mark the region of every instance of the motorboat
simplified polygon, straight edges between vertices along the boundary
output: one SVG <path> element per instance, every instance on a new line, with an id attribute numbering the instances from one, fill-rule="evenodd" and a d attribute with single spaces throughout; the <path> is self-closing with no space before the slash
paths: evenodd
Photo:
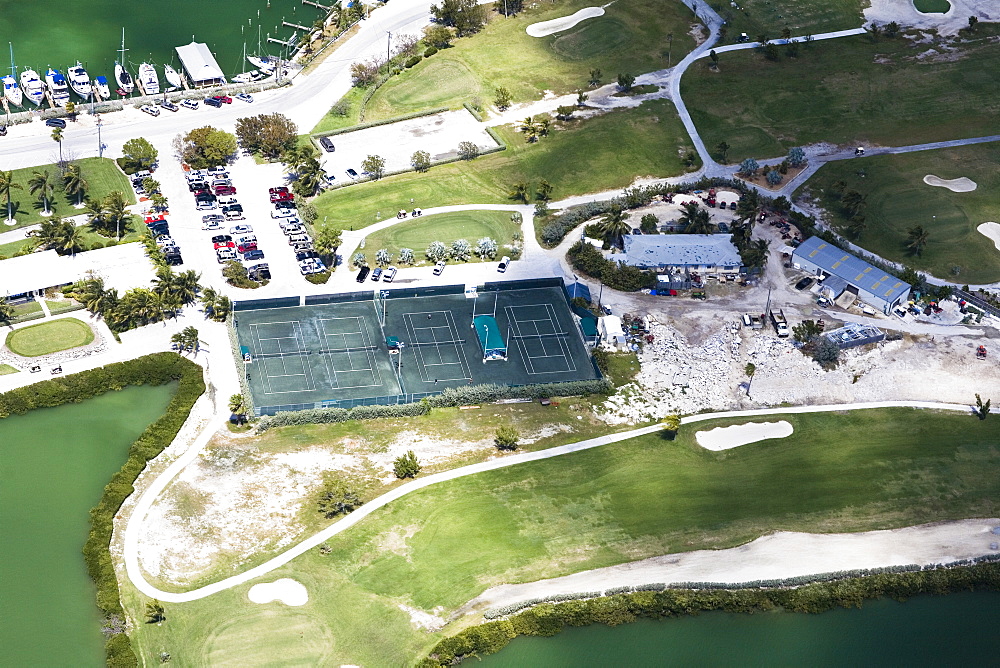
<path id="1" fill-rule="evenodd" d="M 20 87 L 17 81 L 13 75 L 7 75 L 2 78 L 4 96 L 12 106 L 21 107 L 23 100 L 23 95 Z"/>
<path id="2" fill-rule="evenodd" d="M 36 71 L 27 68 L 20 76 L 20 82 L 23 94 L 31 102 L 37 106 L 44 100 L 45 94 L 45 86 Z"/>
<path id="3" fill-rule="evenodd" d="M 278 60 L 270 56 L 260 57 L 251 55 L 246 57 L 248 61 L 261 71 L 269 75 L 275 71 Z"/>
<path id="4" fill-rule="evenodd" d="M 138 70 L 137 78 L 140 88 L 145 95 L 157 95 L 160 91 L 160 84 L 154 66 L 148 63 L 141 63 Z"/>
<path id="5" fill-rule="evenodd" d="M 265 79 L 267 76 L 258 70 L 252 70 L 250 71 L 241 73 L 233 77 L 232 81 L 236 83 L 250 83 L 259 81 Z"/>
<path id="6" fill-rule="evenodd" d="M 56 69 L 49 67 L 45 76 L 45 80 L 51 94 L 53 103 L 58 106 L 65 106 L 69 99 L 69 89 L 65 77 Z"/>
<path id="7" fill-rule="evenodd" d="M 126 50 L 124 46 L 124 27 L 122 33 L 122 38 L 121 47 L 119 51 L 120 55 L 120 61 L 115 61 L 114 73 L 115 79 L 118 86 L 117 93 L 123 96 L 130 94 L 134 89 L 135 83 L 131 76 L 127 71 L 122 63 L 124 62 L 124 54 Z"/>
<path id="8" fill-rule="evenodd" d="M 94 78 L 93 83 L 93 89 L 95 94 L 102 100 L 109 100 L 111 94 L 109 84 L 107 78 L 102 75 Z"/>
<path id="9" fill-rule="evenodd" d="M 76 65 L 68 68 L 67 75 L 70 86 L 75 93 L 85 100 L 89 100 L 93 92 L 91 80 L 88 74 L 79 61 Z"/>
<path id="10" fill-rule="evenodd" d="M 177 71 L 169 65 L 164 65 L 164 76 L 170 87 L 175 88 L 182 88 L 183 86 L 182 79 Z"/>

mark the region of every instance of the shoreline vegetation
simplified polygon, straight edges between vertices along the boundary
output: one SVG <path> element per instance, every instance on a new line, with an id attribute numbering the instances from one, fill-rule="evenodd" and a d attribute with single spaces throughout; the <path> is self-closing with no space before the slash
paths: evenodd
<path id="1" fill-rule="evenodd" d="M 801 584 L 802 578 L 791 578 L 786 585 L 781 581 L 736 584 L 731 587 L 717 583 L 686 583 L 698 588 L 685 589 L 652 585 L 629 592 L 601 596 L 595 592 L 592 598 L 556 603 L 544 601 L 504 619 L 490 621 L 468 628 L 438 643 L 418 665 L 422 668 L 454 665 L 469 657 L 497 653 L 518 636 L 554 636 L 568 626 L 585 626 L 597 623 L 614 626 L 646 618 L 659 619 L 717 611 L 752 614 L 779 610 L 815 614 L 837 608 L 860 608 L 866 600 L 888 597 L 901 602 L 918 595 L 940 595 L 962 591 L 1000 591 L 1000 566 L 995 555 L 987 558 L 989 562 L 967 565 L 971 560 L 929 569 L 913 566 L 878 569 L 852 577 L 853 573 L 817 575 L 813 578 L 832 577 L 829 581 Z M 754 588 L 736 588 L 747 585 Z M 589 596 L 584 593 L 573 596 Z"/>
<path id="2" fill-rule="evenodd" d="M 157 456 L 171 443 L 185 421 L 193 405 L 206 389 L 200 365 L 170 352 L 163 352 L 97 368 L 0 393 L 0 419 L 40 408 L 53 407 L 68 403 L 76 403 L 133 385 L 159 385 L 177 381 L 177 389 L 162 416 L 146 428 L 130 446 L 128 458 L 108 483 L 98 504 L 90 511 L 91 528 L 88 540 L 82 549 L 88 572 L 96 587 L 96 603 L 104 619 L 105 646 L 107 666 L 124 667 L 138 666 L 138 660 L 126 631 L 128 624 L 121 602 L 117 579 L 109 548 L 113 530 L 114 517 L 124 501 L 134 491 L 133 483 L 149 461 Z"/>

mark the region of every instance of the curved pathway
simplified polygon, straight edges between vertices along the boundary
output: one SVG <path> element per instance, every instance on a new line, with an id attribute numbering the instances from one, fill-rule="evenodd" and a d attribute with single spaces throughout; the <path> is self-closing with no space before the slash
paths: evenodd
<path id="1" fill-rule="evenodd" d="M 610 444 L 663 430 L 660 425 L 648 426 L 539 451 L 519 454 L 470 465 L 412 480 L 383 494 L 362 506 L 354 512 L 264 563 L 242 573 L 188 592 L 168 592 L 155 587 L 145 579 L 138 561 L 138 542 L 141 525 L 153 502 L 179 472 L 197 457 L 214 432 L 212 427 L 221 428 L 224 418 L 217 418 L 166 471 L 155 479 L 143 493 L 129 517 L 124 536 L 124 559 L 127 573 L 134 586 L 145 595 L 163 601 L 175 603 L 194 601 L 242 584 L 267 574 L 351 527 L 381 508 L 415 491 L 441 482 L 533 461 L 537 461 Z M 682 418 L 682 424 L 691 424 L 712 419 L 812 413 L 892 407 L 902 407 L 971 412 L 971 406 L 930 402 L 886 401 L 880 402 L 756 409 L 692 415 Z"/>

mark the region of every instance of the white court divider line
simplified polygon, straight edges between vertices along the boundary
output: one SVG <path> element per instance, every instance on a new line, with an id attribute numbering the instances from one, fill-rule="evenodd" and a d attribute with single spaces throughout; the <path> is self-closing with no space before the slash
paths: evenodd
<path id="1" fill-rule="evenodd" d="M 145 595 L 165 602 L 178 603 L 198 600 L 265 575 L 357 524 L 376 511 L 414 491 L 442 482 L 480 473 L 586 450 L 661 431 L 662 427 L 658 424 L 594 438 L 554 448 L 508 456 L 414 479 L 379 496 L 333 524 L 262 564 L 244 572 L 187 592 L 166 592 L 150 584 L 144 577 L 138 563 L 138 537 L 140 525 L 155 499 L 172 479 L 199 454 L 200 450 L 224 423 L 225 419 L 217 419 L 203 432 L 194 445 L 155 480 L 139 499 L 126 525 L 124 543 L 124 557 L 127 573 L 134 586 Z M 972 406 L 931 402 L 884 401 L 877 402 L 758 409 L 692 415 L 682 418 L 682 425 L 715 419 L 752 417 L 766 415 L 799 414 L 901 407 L 972 413 Z"/>

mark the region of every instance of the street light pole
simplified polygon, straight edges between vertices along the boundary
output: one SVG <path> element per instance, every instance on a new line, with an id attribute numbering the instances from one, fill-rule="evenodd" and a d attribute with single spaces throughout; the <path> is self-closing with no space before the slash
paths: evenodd
<path id="1" fill-rule="evenodd" d="M 101 117 L 98 113 L 96 116 L 96 124 L 98 132 L 99 150 L 99 157 L 102 158 L 104 146 L 102 140 L 101 134 L 101 130 L 103 122 Z"/>

